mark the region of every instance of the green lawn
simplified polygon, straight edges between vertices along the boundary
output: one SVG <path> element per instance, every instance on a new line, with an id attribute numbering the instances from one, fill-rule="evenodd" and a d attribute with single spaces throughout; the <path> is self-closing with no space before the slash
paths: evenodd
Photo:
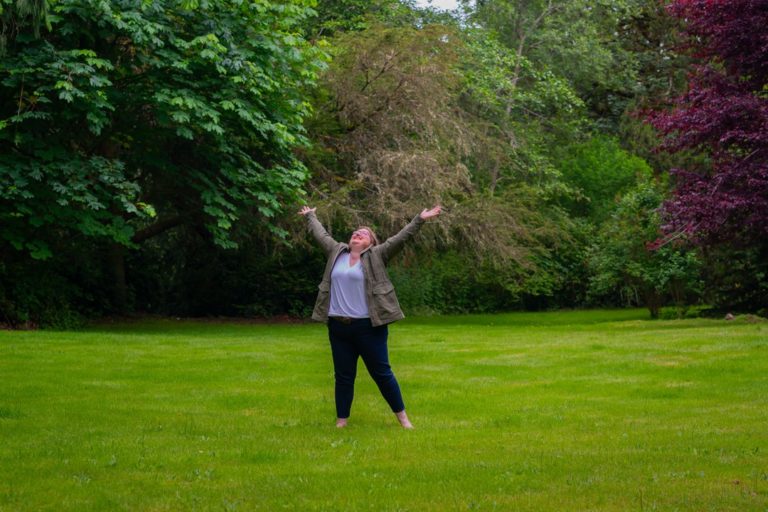
<path id="1" fill-rule="evenodd" d="M 414 510 L 613 510 L 768 511 L 768 323 L 704 320 L 648 321 L 643 310 L 411 318 L 390 327 L 390 353 L 415 430 L 401 429 L 362 366 L 349 428 L 335 429 L 331 359 L 324 325 L 267 325 L 161 320 L 95 327 L 79 332 L 0 332 L 0 510 L 109 510 Z"/>

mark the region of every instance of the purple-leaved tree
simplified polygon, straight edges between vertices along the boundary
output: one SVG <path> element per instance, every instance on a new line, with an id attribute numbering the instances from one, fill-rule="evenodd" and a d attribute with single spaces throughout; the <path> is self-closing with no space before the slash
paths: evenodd
<path id="1" fill-rule="evenodd" d="M 661 149 L 673 152 L 691 150 L 707 155 L 709 162 L 699 168 L 671 169 L 675 179 L 674 195 L 664 204 L 665 230 L 668 240 L 684 233 L 704 245 L 735 242 L 748 243 L 768 236 L 768 29 L 768 0 L 673 0 L 668 7 L 670 13 L 684 21 L 685 46 L 700 60 L 690 73 L 687 93 L 675 99 L 671 109 L 650 113 L 648 120 L 664 137 Z"/>

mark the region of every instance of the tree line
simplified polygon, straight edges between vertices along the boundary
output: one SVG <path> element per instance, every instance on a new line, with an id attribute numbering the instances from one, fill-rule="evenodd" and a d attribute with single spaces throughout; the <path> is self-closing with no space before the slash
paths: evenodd
<path id="1" fill-rule="evenodd" d="M 386 238 L 428 203 L 441 202 L 447 211 L 390 270 L 405 306 L 415 313 L 642 305 L 657 317 L 670 305 L 678 316 L 702 309 L 766 312 L 767 303 L 768 155 L 764 28 L 768 13 L 759 3 L 742 0 L 728 2 L 625 0 L 607 2 L 491 0 L 467 2 L 454 14 L 423 8 L 405 0 L 185 1 L 0 0 L 0 323 L 73 326 L 87 317 L 135 312 L 193 316 L 307 316 L 323 264 L 295 213 L 301 204 L 312 204 L 333 234 L 342 239 L 359 224 L 371 225 Z"/>

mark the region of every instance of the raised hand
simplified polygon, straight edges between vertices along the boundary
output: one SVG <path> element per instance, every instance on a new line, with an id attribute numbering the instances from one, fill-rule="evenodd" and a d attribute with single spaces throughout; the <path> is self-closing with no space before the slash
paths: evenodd
<path id="1" fill-rule="evenodd" d="M 420 214 L 421 219 L 426 220 L 430 219 L 430 218 L 438 216 L 441 212 L 442 208 L 440 205 L 437 205 L 431 209 L 427 210 L 428 209 L 424 209 Z"/>
<path id="2" fill-rule="evenodd" d="M 299 212 L 297 213 L 300 215 L 304 216 L 308 214 L 309 213 L 315 212 L 317 208 L 311 208 L 307 206 L 303 206 Z"/>

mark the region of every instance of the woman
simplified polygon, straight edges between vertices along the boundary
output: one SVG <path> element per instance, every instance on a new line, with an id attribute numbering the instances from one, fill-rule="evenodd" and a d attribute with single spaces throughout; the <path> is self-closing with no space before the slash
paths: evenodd
<path id="1" fill-rule="evenodd" d="M 328 257 L 312 317 L 316 321 L 327 322 L 335 371 L 335 396 L 337 416 L 336 427 L 346 427 L 352 403 L 358 358 L 362 356 L 365 366 L 402 426 L 409 429 L 413 427 L 407 416 L 398 383 L 390 367 L 387 348 L 388 324 L 404 317 L 385 269 L 389 259 L 399 252 L 409 238 L 416 234 L 425 221 L 440 214 L 441 206 L 424 210 L 396 235 L 379 244 L 374 232 L 369 227 L 361 227 L 352 234 L 349 243 L 337 242 L 328 234 L 315 215 L 316 208 L 305 206 L 298 213 L 306 217 L 310 231 Z"/>

